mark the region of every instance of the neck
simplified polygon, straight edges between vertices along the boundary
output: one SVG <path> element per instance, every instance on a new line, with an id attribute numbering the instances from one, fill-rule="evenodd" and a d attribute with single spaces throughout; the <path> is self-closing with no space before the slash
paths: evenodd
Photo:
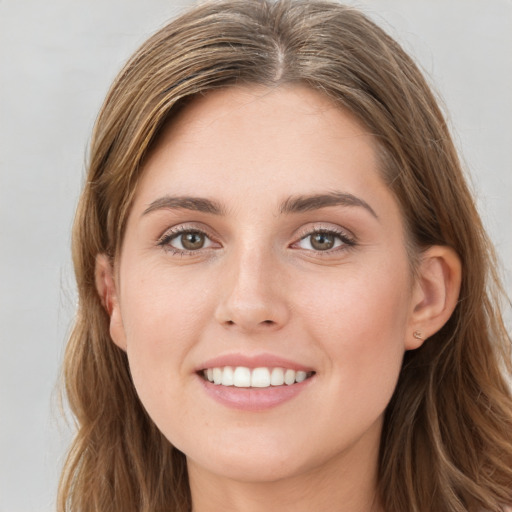
<path id="1" fill-rule="evenodd" d="M 377 491 L 378 453 L 378 441 L 373 448 L 362 453 L 356 443 L 350 450 L 306 471 L 299 471 L 288 477 L 270 481 L 250 482 L 223 477 L 198 466 L 193 461 L 188 461 L 188 468 L 193 507 L 193 512 L 266 512 L 270 510 L 278 510 L 282 512 L 309 512 L 314 509 L 324 512 L 383 512 Z"/>

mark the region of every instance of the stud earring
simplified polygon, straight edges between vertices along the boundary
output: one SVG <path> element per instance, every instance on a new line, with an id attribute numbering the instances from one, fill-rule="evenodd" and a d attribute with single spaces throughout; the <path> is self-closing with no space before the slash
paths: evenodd
<path id="1" fill-rule="evenodd" d="M 415 339 L 422 340 L 424 339 L 422 333 L 419 331 L 417 330 L 413 332 L 413 336 Z"/>

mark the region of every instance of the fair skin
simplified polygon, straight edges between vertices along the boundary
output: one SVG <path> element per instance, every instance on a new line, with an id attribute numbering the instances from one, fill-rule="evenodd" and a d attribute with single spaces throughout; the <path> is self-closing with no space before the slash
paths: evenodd
<path id="1" fill-rule="evenodd" d="M 417 348 L 446 322 L 455 306 L 460 280 L 460 264 L 449 248 L 431 247 L 422 254 L 417 272 L 413 274 L 406 250 L 404 227 L 398 204 L 380 176 L 374 140 L 361 124 L 317 93 L 302 87 L 284 87 L 273 90 L 258 88 L 234 88 L 213 92 L 191 103 L 163 133 L 144 167 L 115 269 L 102 254 L 97 259 L 97 288 L 111 316 L 110 330 L 113 341 L 127 353 L 135 386 L 145 408 L 164 435 L 187 456 L 194 512 L 321 511 L 352 512 L 381 511 L 377 491 L 377 464 L 383 413 L 394 391 L 404 352 Z M 306 379 L 299 383 L 247 388 L 208 382 L 204 370 L 228 367 L 278 367 L 305 372 Z"/>

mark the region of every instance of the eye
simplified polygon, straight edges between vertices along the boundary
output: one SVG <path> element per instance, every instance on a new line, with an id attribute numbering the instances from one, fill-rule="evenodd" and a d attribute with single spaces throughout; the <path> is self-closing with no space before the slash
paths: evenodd
<path id="1" fill-rule="evenodd" d="M 355 245 L 355 241 L 347 236 L 346 234 L 330 230 L 317 230 L 310 233 L 303 237 L 294 245 L 299 248 L 312 251 L 319 251 L 323 252 L 330 251 L 339 247 Z"/>
<path id="2" fill-rule="evenodd" d="M 170 232 L 166 234 L 160 239 L 159 244 L 161 246 L 176 250 L 178 252 L 192 252 L 207 248 L 213 245 L 212 241 L 204 232 L 197 230 L 181 229 L 177 232 Z"/>

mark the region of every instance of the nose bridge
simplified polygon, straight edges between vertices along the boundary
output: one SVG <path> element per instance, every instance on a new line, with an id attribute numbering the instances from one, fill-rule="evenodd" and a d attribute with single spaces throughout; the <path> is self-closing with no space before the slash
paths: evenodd
<path id="1" fill-rule="evenodd" d="M 227 326 L 237 326 L 242 329 L 249 330 L 274 328 L 282 326 L 288 318 L 288 307 L 286 303 L 285 291 L 280 284 L 278 259 L 271 247 L 261 247 L 261 244 L 248 242 L 234 250 L 226 262 L 225 273 L 225 279 L 222 280 L 223 288 L 217 311 L 217 320 Z"/>

